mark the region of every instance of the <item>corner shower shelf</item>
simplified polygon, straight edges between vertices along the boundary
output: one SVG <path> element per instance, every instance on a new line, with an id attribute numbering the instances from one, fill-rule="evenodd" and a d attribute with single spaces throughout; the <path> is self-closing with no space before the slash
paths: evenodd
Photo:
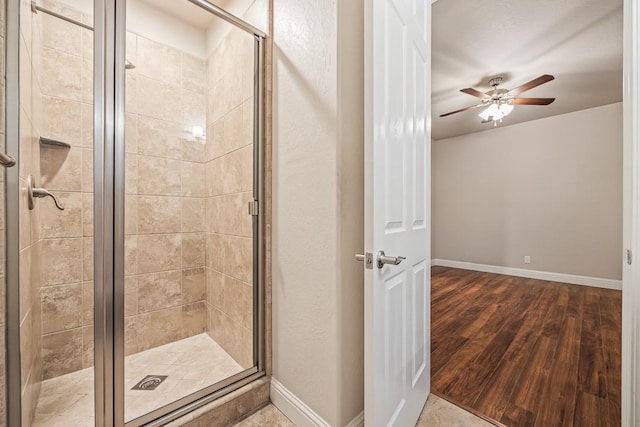
<path id="1" fill-rule="evenodd" d="M 61 141 L 50 139 L 51 138 L 40 137 L 39 140 L 41 145 L 46 146 L 62 148 L 71 148 L 70 144 Z"/>

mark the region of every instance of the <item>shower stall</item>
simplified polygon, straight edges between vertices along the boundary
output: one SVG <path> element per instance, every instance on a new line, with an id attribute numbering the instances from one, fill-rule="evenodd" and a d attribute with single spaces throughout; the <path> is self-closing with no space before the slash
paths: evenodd
<path id="1" fill-rule="evenodd" d="M 5 0 L 6 147 L 0 149 L 6 210 L 2 210 L 6 261 L 6 323 L 6 373 L 0 392 L 7 390 L 7 407 L 0 426 L 77 426 L 162 425 L 264 375 L 263 300 L 263 207 L 264 49 L 268 2 L 259 0 Z M 2 162 L 15 159 L 14 167 Z"/>

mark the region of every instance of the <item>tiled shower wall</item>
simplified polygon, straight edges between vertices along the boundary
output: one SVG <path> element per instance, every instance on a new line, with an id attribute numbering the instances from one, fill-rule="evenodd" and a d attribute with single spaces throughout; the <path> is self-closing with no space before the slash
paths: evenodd
<path id="1" fill-rule="evenodd" d="M 204 140 L 196 140 L 191 132 L 193 126 L 205 124 L 204 88 L 199 79 L 204 75 L 205 62 L 129 32 L 127 39 L 127 58 L 138 67 L 127 72 L 126 199 L 126 353 L 130 354 L 203 332 L 206 326 L 205 296 L 204 169 Z M 42 237 L 41 264 L 47 267 L 42 270 L 42 359 L 45 379 L 91 366 L 93 362 L 93 172 L 92 32 L 46 15 L 38 15 L 47 36 L 40 51 L 42 74 L 48 76 L 43 85 L 43 136 L 70 143 L 71 149 L 39 147 L 42 177 L 37 183 L 57 194 L 65 207 L 64 211 L 57 210 L 50 199 L 37 199 L 35 213 L 41 217 L 39 232 Z M 91 17 L 49 0 L 44 7 L 90 24 Z"/>
<path id="2" fill-rule="evenodd" d="M 45 14 L 37 14 L 37 19 L 41 20 L 43 36 L 41 50 L 34 52 L 34 57 L 39 58 L 38 72 L 41 76 L 42 100 L 42 123 L 41 136 L 71 144 L 71 149 L 40 145 L 39 154 L 41 178 L 36 183 L 57 195 L 65 209 L 59 211 L 50 198 L 36 199 L 34 211 L 40 215 L 40 234 L 42 238 L 41 265 L 42 349 L 43 377 L 47 379 L 90 366 L 93 360 L 92 263 L 92 180 L 92 116 L 93 112 L 92 55 L 92 32 Z M 91 17 L 52 1 L 46 1 L 44 6 L 78 21 L 91 22 Z"/>
<path id="3" fill-rule="evenodd" d="M 252 222 L 247 210 L 253 185 L 253 38 L 238 30 L 232 30 L 206 61 L 133 33 L 127 33 L 127 57 L 137 68 L 127 71 L 126 194 L 125 255 L 125 350 L 128 355 L 206 331 L 245 368 L 253 364 Z M 22 320 L 23 356 L 25 407 L 36 403 L 40 381 L 93 365 L 93 167 L 92 32 L 43 14 L 34 15 L 24 6 L 24 19 L 39 21 L 32 48 L 31 25 L 23 25 L 25 50 L 35 55 L 23 55 L 22 74 L 35 77 L 23 80 L 22 157 L 30 162 L 22 166 L 22 188 L 26 188 L 26 173 L 32 173 L 37 183 L 58 195 L 66 209 L 57 211 L 51 199 L 36 199 L 36 210 L 28 211 L 24 202 L 21 212 L 23 316 Z M 51 0 L 45 0 L 41 5 L 70 17 L 91 24 L 91 17 Z M 37 141 L 40 135 L 69 143 L 71 148 L 42 147 Z M 207 129 L 207 141 L 192 131 L 196 125 Z"/>
<path id="4" fill-rule="evenodd" d="M 42 93 L 41 89 L 42 75 L 39 71 L 39 57 L 34 53 L 40 50 L 42 42 L 41 22 L 39 18 L 23 12 L 20 19 L 20 121 L 20 156 L 19 160 L 21 193 L 20 200 L 19 258 L 20 276 L 20 317 L 22 418 L 28 426 L 33 418 L 40 390 L 43 373 L 41 354 L 41 297 L 40 292 L 41 274 L 41 259 L 43 243 L 40 233 L 40 223 L 41 213 L 35 210 L 31 211 L 27 208 L 26 181 L 29 173 L 38 181 L 40 178 L 40 162 L 38 146 L 38 137 L 42 128 Z M 22 10 L 29 7 L 24 0 L 21 5 Z"/>
<path id="5" fill-rule="evenodd" d="M 125 343 L 127 355 L 204 332 L 206 327 L 205 294 L 205 172 L 203 160 L 205 149 L 205 138 L 194 135 L 193 127 L 204 129 L 206 112 L 204 94 L 205 62 L 178 50 L 130 32 L 127 36 L 127 58 L 136 65 L 135 69 L 127 71 L 126 208 L 126 338 Z"/>
<path id="6" fill-rule="evenodd" d="M 252 222 L 248 212 L 248 204 L 253 198 L 253 133 L 254 39 L 240 29 L 232 29 L 207 59 L 207 122 L 206 183 L 207 190 L 206 221 L 208 225 L 207 244 L 207 332 L 217 342 L 244 368 L 253 366 L 253 313 Z"/>

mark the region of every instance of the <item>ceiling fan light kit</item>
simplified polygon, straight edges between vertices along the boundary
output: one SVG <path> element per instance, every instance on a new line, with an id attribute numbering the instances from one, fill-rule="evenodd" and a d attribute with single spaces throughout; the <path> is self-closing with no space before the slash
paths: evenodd
<path id="1" fill-rule="evenodd" d="M 548 82 L 555 78 L 551 75 L 543 75 L 511 90 L 501 89 L 497 89 L 504 79 L 501 76 L 490 79 L 489 84 L 493 89 L 485 93 L 473 88 L 466 88 L 461 90 L 463 93 L 480 98 L 482 103 L 440 115 L 440 117 L 445 117 L 457 113 L 481 107 L 487 107 L 478 116 L 482 119 L 481 123 L 486 123 L 493 122 L 494 126 L 513 111 L 515 105 L 548 105 L 554 102 L 555 98 L 515 98 L 519 94 Z"/>
<path id="2" fill-rule="evenodd" d="M 503 117 L 505 117 L 510 114 L 513 110 L 514 106 L 508 103 L 498 103 L 492 102 L 490 106 L 477 115 L 482 118 L 483 122 L 494 121 L 494 125 L 499 120 L 501 121 Z"/>

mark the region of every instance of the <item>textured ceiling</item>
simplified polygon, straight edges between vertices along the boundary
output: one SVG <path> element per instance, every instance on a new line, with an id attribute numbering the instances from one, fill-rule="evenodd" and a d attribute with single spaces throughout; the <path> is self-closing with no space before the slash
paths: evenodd
<path id="1" fill-rule="evenodd" d="M 440 0 L 432 5 L 432 133 L 434 140 L 491 129 L 493 124 L 481 124 L 478 115 L 481 108 L 441 118 L 440 114 L 476 104 L 479 99 L 460 92 L 462 88 L 473 87 L 483 92 L 489 91 L 488 80 L 495 76 L 505 77 L 501 88 L 511 89 L 543 74 L 553 74 L 555 80 L 524 93 L 519 97 L 555 97 L 556 101 L 548 106 L 517 106 L 499 127 L 622 101 L 622 0 Z"/>

